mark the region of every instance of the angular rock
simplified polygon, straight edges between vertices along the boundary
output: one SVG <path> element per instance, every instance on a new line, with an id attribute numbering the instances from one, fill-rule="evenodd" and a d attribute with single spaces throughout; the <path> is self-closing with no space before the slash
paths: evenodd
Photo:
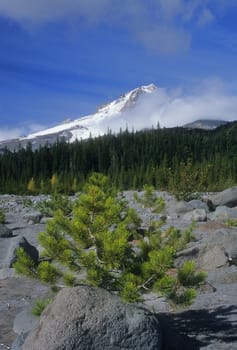
<path id="1" fill-rule="evenodd" d="M 228 257 L 228 261 L 230 265 L 237 265 L 237 243 L 236 245 L 237 241 L 234 246 L 233 244 L 233 246 L 230 249 L 226 251 L 226 253 Z"/>
<path id="2" fill-rule="evenodd" d="M 152 292 L 148 292 L 143 295 L 143 300 L 141 306 L 146 308 L 154 313 L 155 312 L 158 314 L 165 312 L 169 312 L 170 308 L 170 306 L 168 300 L 164 297 L 159 296 L 161 295 L 157 295 L 157 294 Z"/>
<path id="3" fill-rule="evenodd" d="M 209 209 L 208 210 L 208 205 L 202 201 L 200 200 L 192 200 L 188 202 L 193 208 L 194 209 L 204 209 L 207 213 Z"/>
<path id="4" fill-rule="evenodd" d="M 24 215 L 24 217 L 23 217 L 25 221 L 29 224 L 36 224 L 40 223 L 42 216 L 42 214 L 40 212 L 36 211 L 35 212 L 31 212 Z"/>
<path id="5" fill-rule="evenodd" d="M 175 267 L 179 267 L 183 265 L 184 262 L 188 260 L 192 260 L 196 259 L 199 253 L 200 247 L 196 246 L 195 246 L 177 252 L 175 256 L 176 256 L 175 263 Z"/>
<path id="6" fill-rule="evenodd" d="M 196 222 L 203 222 L 207 220 L 207 216 L 206 211 L 205 209 L 195 209 L 192 211 L 187 213 L 183 216 L 183 220 L 186 221 L 192 221 L 194 220 Z"/>
<path id="7" fill-rule="evenodd" d="M 167 205 L 167 206 L 166 210 L 168 214 L 172 216 L 176 216 L 179 217 L 179 216 L 189 212 L 193 210 L 193 206 L 187 202 L 183 201 L 170 201 Z"/>
<path id="8" fill-rule="evenodd" d="M 218 231 L 216 231 L 215 234 L 211 234 L 210 241 L 202 242 L 196 242 L 192 243 L 192 246 L 176 253 L 175 266 L 179 267 L 187 260 L 194 260 L 196 264 L 197 268 L 202 269 L 206 271 L 216 270 L 216 269 L 221 267 L 228 266 L 228 256 L 227 251 L 230 251 L 229 247 L 232 245 L 232 237 L 230 236 L 223 237 L 223 240 L 218 241 Z"/>
<path id="9" fill-rule="evenodd" d="M 27 241 L 25 237 L 21 237 L 17 243 L 14 250 L 13 255 L 10 262 L 10 266 L 8 267 L 13 267 L 13 265 L 17 260 L 17 258 L 16 253 L 18 248 L 23 248 L 27 255 L 29 255 L 32 260 L 37 264 L 39 260 L 39 253 L 37 249 Z"/>
<path id="10" fill-rule="evenodd" d="M 208 275 L 208 279 L 212 284 L 214 283 L 215 285 L 222 284 L 226 285 L 227 289 L 229 284 L 237 284 L 237 266 L 233 265 L 229 266 L 230 265 L 227 265 L 221 268 L 211 271 L 209 271 Z"/>
<path id="11" fill-rule="evenodd" d="M 68 288 L 61 290 L 55 299 L 44 311 L 40 319 L 38 326 L 30 332 L 21 350 L 73 350 L 77 349 L 90 350 L 98 350 L 107 349 L 111 350 L 122 349 L 159 350 L 161 347 L 161 339 L 159 323 L 155 315 L 145 310 L 122 302 L 118 296 L 113 295 L 103 289 L 86 286 L 78 286 L 80 287 Z"/>
<path id="12" fill-rule="evenodd" d="M 191 247 L 177 252 L 176 254 L 176 258 L 183 256 L 188 256 L 190 260 L 191 257 L 192 259 L 199 253 L 200 247 L 196 246 L 192 247 Z"/>
<path id="13" fill-rule="evenodd" d="M 214 207 L 221 206 L 233 207 L 237 206 L 237 186 L 230 188 L 223 191 L 214 195 L 208 196 L 204 199 L 211 201 Z"/>
<path id="14" fill-rule="evenodd" d="M 12 230 L 8 228 L 8 227 L 3 224 L 0 224 L 0 238 L 11 238 L 13 235 Z"/>
<path id="15" fill-rule="evenodd" d="M 210 214 L 209 215 L 209 219 L 212 221 L 221 222 L 225 222 L 229 219 L 237 219 L 237 207 L 233 208 L 230 208 L 226 206 L 218 206 L 214 212 Z"/>
<path id="16" fill-rule="evenodd" d="M 207 270 L 207 271 L 214 270 L 217 268 L 224 266 L 227 264 L 227 258 L 226 253 L 224 248 L 218 245 L 215 245 L 211 246 L 207 246 L 202 250 L 204 251 L 200 251 L 200 255 L 198 265 L 199 268 Z"/>

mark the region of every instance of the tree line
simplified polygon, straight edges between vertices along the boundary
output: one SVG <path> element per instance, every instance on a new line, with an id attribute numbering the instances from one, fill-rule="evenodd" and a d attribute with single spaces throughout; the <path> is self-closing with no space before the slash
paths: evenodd
<path id="1" fill-rule="evenodd" d="M 33 151 L 30 142 L 26 148 L 20 148 L 16 151 L 2 150 L 0 157 L 0 192 L 22 194 L 33 193 L 51 193 L 55 191 L 68 194 L 80 191 L 88 176 L 93 172 L 99 172 L 107 175 L 110 181 L 119 189 L 140 189 L 146 184 L 151 185 L 160 190 L 166 190 L 183 194 L 195 191 L 217 191 L 236 184 L 237 180 L 237 122 L 232 122 L 210 131 L 204 130 L 188 130 L 184 128 L 160 128 L 135 132 L 125 131 L 115 135 L 111 132 L 104 136 L 77 141 L 70 144 L 66 142 L 58 142 L 52 145 L 45 145 Z"/>

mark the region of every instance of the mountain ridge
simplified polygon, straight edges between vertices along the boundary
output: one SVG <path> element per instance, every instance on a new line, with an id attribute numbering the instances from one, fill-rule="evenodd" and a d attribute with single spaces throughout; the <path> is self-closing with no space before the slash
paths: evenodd
<path id="1" fill-rule="evenodd" d="M 30 141 L 33 149 L 37 149 L 41 146 L 48 144 L 52 144 L 59 141 L 73 142 L 77 140 L 86 139 L 90 137 L 95 137 L 104 135 L 109 130 L 116 133 L 120 130 L 124 130 L 129 126 L 129 130 L 133 127 L 137 130 L 145 129 L 139 126 L 139 122 L 136 118 L 136 113 L 139 113 L 139 109 L 142 105 L 142 97 L 145 96 L 151 95 L 160 89 L 155 84 L 150 84 L 148 85 L 143 85 L 128 92 L 122 95 L 116 99 L 100 106 L 97 109 L 94 113 L 74 119 L 68 118 L 62 122 L 52 127 L 36 132 L 30 134 L 26 136 L 15 139 L 0 141 L 0 150 L 6 148 L 13 151 L 22 147 L 26 148 Z M 190 123 L 183 125 L 183 127 L 188 129 L 199 128 L 208 130 L 213 129 L 228 122 L 222 120 L 199 119 Z M 154 125 L 157 125 L 159 121 L 159 109 L 153 119 L 154 121 Z M 146 129 L 152 128 L 152 125 L 147 125 Z M 155 94 L 153 98 L 157 98 Z"/>
<path id="2" fill-rule="evenodd" d="M 30 139 L 41 136 L 68 131 L 72 131 L 72 136 L 69 142 L 73 142 L 77 139 L 84 139 L 89 137 L 90 135 L 94 137 L 104 133 L 107 130 L 102 130 L 100 124 L 103 120 L 108 120 L 123 113 L 129 108 L 133 107 L 141 95 L 145 93 L 151 93 L 158 88 L 153 84 L 145 85 L 138 88 L 134 89 L 114 100 L 98 108 L 95 113 L 88 115 L 82 117 L 71 121 L 66 121 L 66 123 L 57 125 L 51 128 L 47 129 L 31 134 L 24 138 L 21 138 L 21 140 Z"/>
<path id="3" fill-rule="evenodd" d="M 5 140 L 0 142 L 0 149 L 5 148 L 12 150 L 18 149 L 20 147 L 26 147 L 29 142 L 32 144 L 32 148 L 35 149 L 42 145 L 49 144 L 62 140 L 69 142 L 73 142 L 77 140 L 90 138 L 90 136 L 95 137 L 104 135 L 110 127 L 111 121 L 113 121 L 117 118 L 123 117 L 131 111 L 136 105 L 141 96 L 146 94 L 150 94 L 159 88 L 153 84 L 148 85 L 143 85 L 128 92 L 120 96 L 120 97 L 97 108 L 96 112 L 73 120 L 68 117 L 65 121 L 50 128 L 39 131 L 20 138 L 19 139 Z"/>
<path id="4" fill-rule="evenodd" d="M 184 124 L 186 125 L 182 126 L 188 129 L 200 129 L 211 130 L 215 129 L 220 126 L 225 124 L 229 123 L 228 121 L 215 119 L 210 119 L 206 118 L 208 119 L 199 119 L 194 121 L 190 123 Z"/>

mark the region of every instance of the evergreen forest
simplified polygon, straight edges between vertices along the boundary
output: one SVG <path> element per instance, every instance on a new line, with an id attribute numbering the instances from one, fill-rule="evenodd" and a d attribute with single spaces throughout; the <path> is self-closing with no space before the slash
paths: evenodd
<path id="1" fill-rule="evenodd" d="M 80 190 L 92 172 L 100 172 L 107 176 L 113 185 L 122 190 L 131 189 L 140 189 L 146 184 L 151 185 L 160 190 L 167 190 L 174 193 L 187 194 L 196 191 L 220 191 L 237 183 L 237 122 L 232 122 L 210 131 L 197 129 L 191 130 L 183 128 L 160 128 L 135 132 L 124 131 L 116 135 L 111 132 L 104 136 L 77 141 L 73 143 L 59 142 L 52 145 L 45 145 L 33 151 L 30 142 L 26 148 L 21 148 L 13 152 L 6 149 L 0 151 L 0 193 L 33 194 L 58 192 L 68 194 L 72 194 Z"/>

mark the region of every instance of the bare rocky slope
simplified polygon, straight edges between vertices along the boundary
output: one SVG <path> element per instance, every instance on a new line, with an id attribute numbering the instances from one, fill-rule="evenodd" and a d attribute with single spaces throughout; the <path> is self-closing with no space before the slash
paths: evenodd
<path id="1" fill-rule="evenodd" d="M 207 282 L 201 289 L 193 305 L 187 309 L 177 310 L 167 303 L 165 299 L 151 293 L 145 295 L 144 302 L 138 306 L 146 309 L 157 316 L 162 331 L 162 350 L 205 349 L 237 349 L 237 265 L 237 227 L 227 225 L 228 219 L 237 219 L 237 188 L 233 188 L 217 194 L 200 195 L 199 199 L 188 202 L 177 201 L 167 193 L 158 193 L 166 200 L 166 211 L 161 214 L 167 218 L 163 228 L 171 225 L 183 229 L 189 226 L 193 219 L 197 223 L 194 230 L 195 238 L 185 249 L 177 254 L 176 265 L 178 266 L 186 259 L 193 259 L 199 268 L 208 272 Z M 35 281 L 16 276 L 13 270 L 10 266 L 14 257 L 14 251 L 24 237 L 32 245 L 38 249 L 37 233 L 45 229 L 46 218 L 33 208 L 36 202 L 46 200 L 45 196 L 31 197 L 25 197 L 5 195 L 0 197 L 0 207 L 4 209 L 7 220 L 6 224 L 0 227 L 0 350 L 9 349 L 14 340 L 19 335 L 11 349 L 21 349 L 22 335 L 28 333 L 32 327 L 37 327 L 39 320 L 32 317 L 30 310 L 36 299 L 45 295 L 49 292 L 49 288 Z M 135 207 L 143 219 L 143 225 L 145 228 L 150 214 L 133 200 L 133 192 L 127 191 L 125 195 L 131 206 Z M 159 215 L 153 214 L 155 219 L 159 219 Z M 78 347 L 83 350 L 87 347 Z M 135 347 L 124 347 L 130 349 Z"/>

